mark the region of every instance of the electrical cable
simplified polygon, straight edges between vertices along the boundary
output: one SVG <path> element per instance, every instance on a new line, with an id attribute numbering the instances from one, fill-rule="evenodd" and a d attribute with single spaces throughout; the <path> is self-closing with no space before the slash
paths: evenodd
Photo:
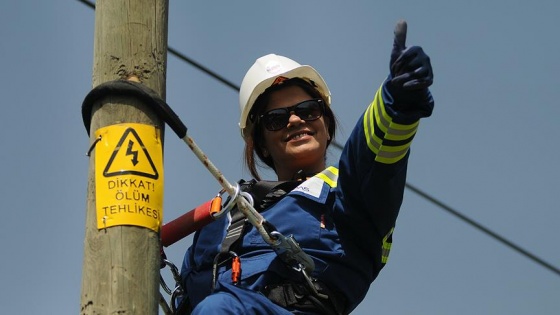
<path id="1" fill-rule="evenodd" d="M 405 183 L 405 187 L 418 195 L 463 221 L 506 246 L 510 248 L 545 268 L 555 273 L 560 276 L 560 269 L 556 267 L 505 238 L 479 223 L 440 201 L 434 197 L 407 182 Z M 239 86 L 226 79 L 176 50 L 168 46 L 168 52 L 178 58 L 190 64 L 201 71 L 207 74 L 231 88 L 237 91 L 241 90 Z M 87 0 L 76 0 L 83 3 L 93 9 L 95 9 L 95 4 Z M 344 146 L 334 141 L 330 144 L 337 149 L 342 150 Z"/>

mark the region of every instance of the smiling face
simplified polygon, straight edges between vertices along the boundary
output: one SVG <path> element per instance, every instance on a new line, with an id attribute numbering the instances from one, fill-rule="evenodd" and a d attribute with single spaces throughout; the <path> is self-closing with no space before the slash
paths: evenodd
<path id="1" fill-rule="evenodd" d="M 296 115 L 292 112 L 285 128 L 275 131 L 270 131 L 261 126 L 264 142 L 261 146 L 264 155 L 271 157 L 279 180 L 292 180 L 298 171 L 302 171 L 305 173 L 316 173 L 322 171 L 325 167 L 325 159 L 327 144 L 329 139 L 328 126 L 327 120 L 324 115 L 318 119 L 311 121 L 306 121 Z M 289 107 L 301 102 L 314 98 L 298 86 L 288 86 L 272 92 L 271 92 L 265 112 L 273 109 Z"/>

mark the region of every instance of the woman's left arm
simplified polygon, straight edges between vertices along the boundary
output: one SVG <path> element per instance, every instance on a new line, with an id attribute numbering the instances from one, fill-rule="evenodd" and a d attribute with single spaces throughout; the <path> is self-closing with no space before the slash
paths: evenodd
<path id="1" fill-rule="evenodd" d="M 340 159 L 338 188 L 339 192 L 337 217 L 342 238 L 346 235 L 356 240 L 358 246 L 376 256 L 376 260 L 383 265 L 386 261 L 391 243 L 391 237 L 403 198 L 410 147 L 419 125 L 419 118 L 431 116 L 434 104 L 432 96 L 428 88 L 433 83 L 433 74 L 429 58 L 419 46 L 405 47 L 404 43 L 406 36 L 406 23 L 398 23 L 395 32 L 395 40 L 391 57 L 390 74 L 377 91 L 373 100 L 359 120 L 347 142 Z"/>

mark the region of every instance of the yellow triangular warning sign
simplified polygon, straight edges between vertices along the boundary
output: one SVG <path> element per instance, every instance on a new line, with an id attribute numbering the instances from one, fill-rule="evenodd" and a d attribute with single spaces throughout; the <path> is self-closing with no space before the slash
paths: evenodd
<path id="1" fill-rule="evenodd" d="M 145 147 L 137 132 L 132 128 L 126 129 L 114 150 L 103 172 L 105 177 L 117 176 L 126 174 L 130 174 L 154 179 L 158 179 L 159 175 L 157 170 L 152 160 L 148 151 Z"/>

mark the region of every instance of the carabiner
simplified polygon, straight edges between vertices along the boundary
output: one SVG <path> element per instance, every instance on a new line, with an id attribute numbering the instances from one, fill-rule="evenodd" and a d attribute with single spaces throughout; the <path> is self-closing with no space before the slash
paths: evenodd
<path id="1" fill-rule="evenodd" d="M 314 262 L 310 256 L 303 251 L 293 236 L 286 237 L 277 231 L 273 231 L 269 234 L 275 241 L 271 245 L 273 249 L 283 262 L 290 266 L 296 270 L 296 268 L 302 268 L 305 272 L 309 273 L 313 272 L 315 267 Z"/>
<path id="2" fill-rule="evenodd" d="M 211 207 L 210 212 L 214 220 L 218 219 L 226 213 L 230 211 L 237 203 L 237 201 L 240 196 L 244 197 L 251 206 L 253 206 L 254 202 L 253 198 L 250 194 L 246 192 L 241 192 L 238 182 L 235 187 L 235 191 L 233 196 L 227 196 L 225 204 L 221 204 L 222 199 L 222 195 L 226 192 L 223 188 L 214 198 L 211 203 Z"/>
<path id="3" fill-rule="evenodd" d="M 235 286 L 239 283 L 241 276 L 241 264 L 239 256 L 233 251 L 227 252 L 221 252 L 216 255 L 213 263 L 212 278 L 211 291 L 213 292 L 215 288 L 217 281 L 218 271 L 218 267 L 231 259 L 232 261 L 232 282 Z M 222 260 L 220 258 L 225 255 L 229 255 L 226 259 Z"/>
<path id="4" fill-rule="evenodd" d="M 230 196 L 226 199 L 226 203 L 222 205 L 221 203 L 222 199 L 222 195 L 227 191 L 224 189 L 220 190 L 216 196 L 212 201 L 211 206 L 211 214 L 214 220 L 216 220 L 221 217 L 232 209 L 238 197 L 240 192 L 240 187 L 238 183 L 234 188 L 234 195 Z M 215 210 L 218 209 L 218 202 L 220 203 L 220 207 L 218 211 Z"/>

